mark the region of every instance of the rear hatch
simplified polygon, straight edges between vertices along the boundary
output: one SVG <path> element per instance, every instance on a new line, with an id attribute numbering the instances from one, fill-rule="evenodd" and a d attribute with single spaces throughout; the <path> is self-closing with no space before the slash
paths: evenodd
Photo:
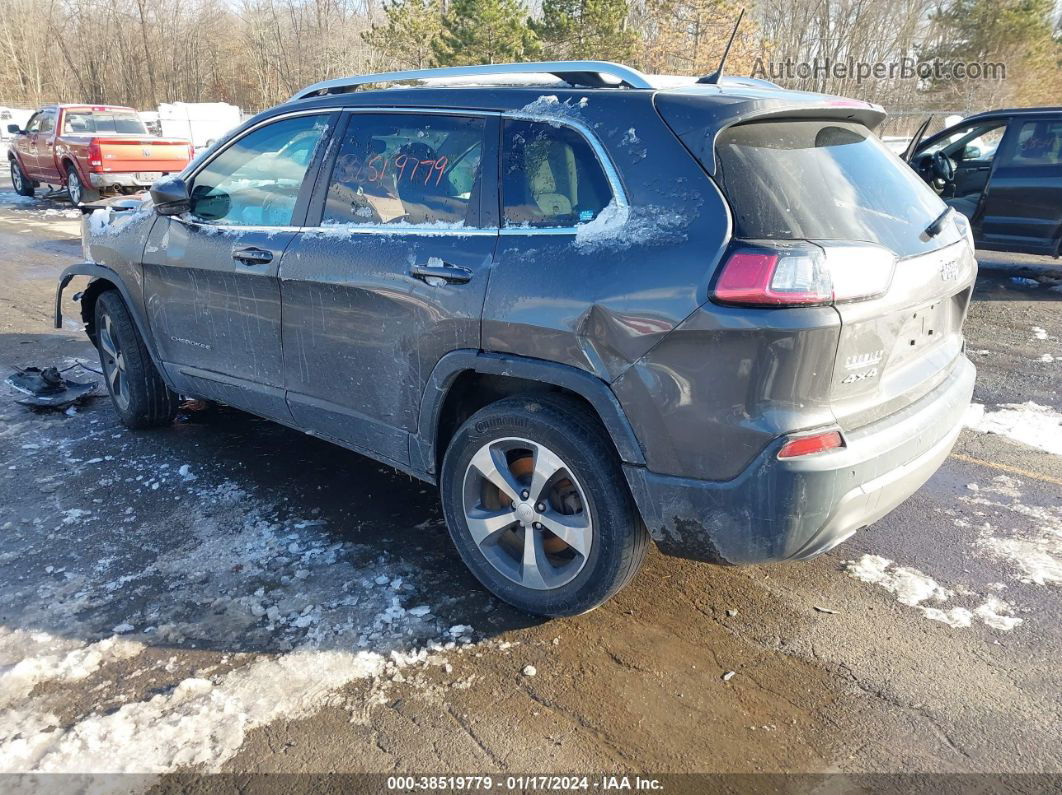
<path id="1" fill-rule="evenodd" d="M 805 110 L 798 118 L 775 115 L 694 135 L 694 140 L 712 139 L 714 147 L 690 148 L 724 193 L 732 212 L 735 245 L 810 254 L 795 261 L 827 273 L 824 303 L 832 303 L 842 321 L 837 350 L 829 390 L 831 408 L 843 430 L 853 430 L 911 405 L 945 380 L 963 352 L 962 327 L 977 268 L 965 220 L 953 212 L 932 228 L 948 207 L 862 124 L 825 106 L 818 119 Z M 667 121 L 667 103 L 657 103 Z"/>

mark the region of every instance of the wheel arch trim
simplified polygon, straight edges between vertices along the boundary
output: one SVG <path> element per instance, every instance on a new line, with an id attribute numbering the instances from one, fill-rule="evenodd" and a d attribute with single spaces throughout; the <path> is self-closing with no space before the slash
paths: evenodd
<path id="1" fill-rule="evenodd" d="M 442 409 L 450 390 L 460 375 L 467 372 L 525 379 L 566 389 L 585 399 L 601 420 L 622 461 L 628 465 L 645 466 L 644 454 L 632 427 L 618 400 L 606 382 L 587 372 L 568 365 L 525 357 L 488 353 L 468 349 L 452 351 L 441 358 L 433 369 L 422 394 L 417 434 L 410 437 L 410 460 L 413 467 L 435 475 L 436 445 Z"/>

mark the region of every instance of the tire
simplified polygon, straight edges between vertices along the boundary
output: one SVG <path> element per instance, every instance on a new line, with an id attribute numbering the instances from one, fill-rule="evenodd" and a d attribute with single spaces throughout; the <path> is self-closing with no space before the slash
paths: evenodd
<path id="1" fill-rule="evenodd" d="M 178 406 L 178 396 L 167 387 L 160 376 L 123 300 L 117 290 L 107 290 L 98 297 L 95 308 L 95 336 L 105 382 L 121 422 L 130 429 L 140 429 L 170 425 L 175 418 Z"/>
<path id="2" fill-rule="evenodd" d="M 35 184 L 25 174 L 18 163 L 16 159 L 12 157 L 10 161 L 11 180 L 15 191 L 18 195 L 26 197 L 33 197 L 35 193 Z"/>
<path id="3" fill-rule="evenodd" d="M 440 481 L 441 500 L 449 533 L 464 563 L 489 592 L 526 613 L 554 617 L 576 615 L 593 609 L 622 589 L 638 571 L 648 550 L 649 536 L 630 494 L 615 450 L 595 417 L 579 403 L 556 395 L 505 398 L 478 411 L 458 429 L 445 452 Z M 541 478 L 559 466 L 536 495 Z M 565 536 L 548 531 L 552 526 Z"/>
<path id="4" fill-rule="evenodd" d="M 76 169 L 72 164 L 68 164 L 66 168 L 67 180 L 67 190 L 69 199 L 74 206 L 79 206 L 83 203 L 88 202 L 95 201 L 100 198 L 100 193 L 93 189 L 84 185 Z"/>

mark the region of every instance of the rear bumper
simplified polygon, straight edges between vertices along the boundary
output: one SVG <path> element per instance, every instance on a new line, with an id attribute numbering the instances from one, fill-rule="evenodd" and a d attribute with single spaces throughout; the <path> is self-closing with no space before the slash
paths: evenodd
<path id="1" fill-rule="evenodd" d="M 943 463 L 959 434 L 973 391 L 975 368 L 965 357 L 958 357 L 947 379 L 940 386 L 901 412 L 845 435 L 846 448 L 817 455 L 781 460 L 777 459 L 781 438 L 762 452 L 740 476 L 727 482 L 704 481 L 655 474 L 641 467 L 625 466 L 625 473 L 643 518 L 662 552 L 688 558 L 733 564 L 749 564 L 810 558 L 826 551 L 892 510 L 917 490 Z"/>
<path id="2" fill-rule="evenodd" d="M 93 188 L 130 187 L 149 187 L 157 178 L 140 179 L 137 174 L 150 173 L 156 173 L 164 175 L 172 172 L 168 171 L 158 172 L 125 172 L 91 173 L 87 176 Z"/>

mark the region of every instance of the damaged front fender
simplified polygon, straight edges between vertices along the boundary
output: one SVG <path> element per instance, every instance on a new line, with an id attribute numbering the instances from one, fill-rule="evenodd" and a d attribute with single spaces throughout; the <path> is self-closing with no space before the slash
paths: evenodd
<path id="1" fill-rule="evenodd" d="M 63 325 L 62 298 L 73 277 L 86 276 L 91 278 L 85 290 L 75 295 L 73 299 L 81 302 L 81 317 L 85 325 L 85 331 L 95 345 L 94 333 L 92 326 L 94 301 L 99 294 L 107 290 L 114 289 L 118 291 L 131 315 L 140 337 L 160 374 L 170 388 L 174 388 L 160 364 L 158 353 L 152 336 L 143 314 L 141 302 L 135 300 L 130 288 L 117 272 L 105 266 L 96 263 L 84 262 L 67 267 L 60 275 L 56 291 L 54 315 L 54 328 L 61 329 Z"/>

